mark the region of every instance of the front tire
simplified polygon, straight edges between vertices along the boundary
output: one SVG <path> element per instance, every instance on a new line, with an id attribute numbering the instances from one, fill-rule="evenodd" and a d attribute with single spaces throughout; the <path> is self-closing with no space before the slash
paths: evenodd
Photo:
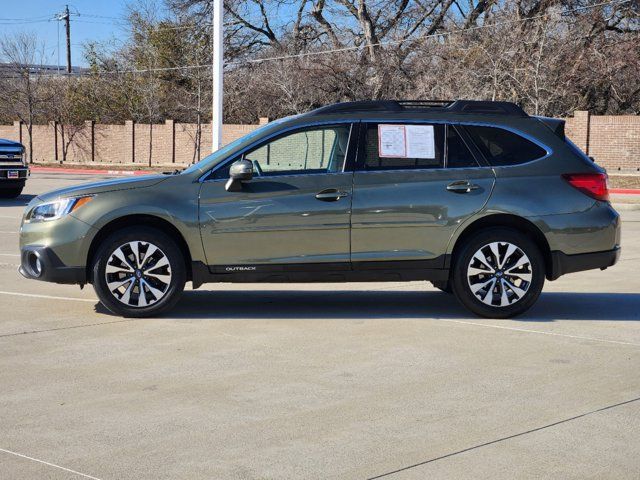
<path id="1" fill-rule="evenodd" d="M 454 259 L 454 266 L 452 287 L 457 298 L 467 309 L 480 316 L 490 318 L 510 318 L 524 313 L 536 302 L 544 285 L 545 275 L 544 259 L 538 247 L 530 238 L 516 230 L 505 228 L 490 228 L 479 232 L 468 239 Z"/>
<path id="2" fill-rule="evenodd" d="M 118 315 L 137 318 L 155 316 L 172 308 L 179 299 L 186 281 L 185 262 L 179 247 L 173 239 L 161 231 L 150 227 L 129 227 L 111 234 L 102 244 L 95 256 L 92 271 L 93 286 L 102 304 L 111 312 Z"/>

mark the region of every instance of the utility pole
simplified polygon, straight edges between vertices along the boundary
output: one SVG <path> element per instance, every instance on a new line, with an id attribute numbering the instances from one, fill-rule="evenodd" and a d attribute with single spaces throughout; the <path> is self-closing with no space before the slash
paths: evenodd
<path id="1" fill-rule="evenodd" d="M 213 0 L 213 66 L 212 79 L 213 96 L 212 113 L 212 151 L 214 152 L 220 148 L 222 143 L 223 102 L 223 60 L 224 56 L 223 47 L 223 18 L 224 14 L 223 7 L 223 0 Z"/>
<path id="2" fill-rule="evenodd" d="M 71 72 L 71 54 L 70 31 L 70 15 L 68 5 L 66 5 L 64 15 L 66 35 L 66 41 L 67 63 L 67 73 L 70 74 Z"/>
<path id="3" fill-rule="evenodd" d="M 71 48 L 70 25 L 70 19 L 71 15 L 80 15 L 77 12 L 71 13 L 68 5 L 66 5 L 64 11 L 58 14 L 57 13 L 55 18 L 59 21 L 63 20 L 65 22 L 66 40 L 67 72 L 67 74 L 70 74 L 72 70 L 71 59 Z M 59 47 L 58 52 L 59 54 Z"/>

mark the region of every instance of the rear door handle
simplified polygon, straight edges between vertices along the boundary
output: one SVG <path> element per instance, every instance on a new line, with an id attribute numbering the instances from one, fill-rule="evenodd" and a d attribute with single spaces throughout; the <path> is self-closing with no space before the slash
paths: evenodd
<path id="1" fill-rule="evenodd" d="M 456 181 L 449 184 L 446 188 L 448 191 L 456 193 L 468 193 L 474 190 L 480 189 L 480 185 L 473 184 L 466 180 L 462 180 L 460 181 Z"/>
<path id="2" fill-rule="evenodd" d="M 340 200 L 338 199 L 348 196 L 348 193 L 340 190 L 331 188 L 332 189 L 326 189 L 316 194 L 315 198 L 319 200 L 328 202 Z"/>

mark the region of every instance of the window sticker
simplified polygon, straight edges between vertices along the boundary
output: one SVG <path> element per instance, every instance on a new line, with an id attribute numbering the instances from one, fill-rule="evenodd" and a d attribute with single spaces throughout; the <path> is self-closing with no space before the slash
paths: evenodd
<path id="1" fill-rule="evenodd" d="M 435 152 L 434 129 L 433 125 L 406 125 L 405 127 L 407 147 L 407 157 L 419 159 L 435 159 Z"/>
<path id="2" fill-rule="evenodd" d="M 389 125 L 379 124 L 378 127 L 379 151 L 379 157 L 406 158 L 407 156 L 406 134 L 404 125 Z"/>
<path id="3" fill-rule="evenodd" d="M 434 129 L 433 125 L 400 125 L 378 124 L 379 153 L 378 157 L 385 158 L 403 158 L 426 159 L 436 159 L 435 146 Z"/>

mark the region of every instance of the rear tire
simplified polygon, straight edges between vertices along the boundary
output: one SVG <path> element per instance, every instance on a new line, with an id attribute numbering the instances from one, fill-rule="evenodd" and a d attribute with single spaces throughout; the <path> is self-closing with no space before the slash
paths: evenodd
<path id="1" fill-rule="evenodd" d="M 113 233 L 104 241 L 94 257 L 92 269 L 92 283 L 101 303 L 112 313 L 126 317 L 137 318 L 155 316 L 172 308 L 180 298 L 186 281 L 186 270 L 184 258 L 176 242 L 162 231 L 149 227 L 129 227 Z"/>
<path id="2" fill-rule="evenodd" d="M 545 275 L 544 258 L 536 244 L 528 237 L 516 230 L 505 228 L 490 228 L 479 232 L 466 241 L 454 260 L 452 283 L 453 291 L 459 301 L 469 310 L 479 316 L 490 318 L 510 318 L 524 313 L 536 302 L 544 285 Z"/>
<path id="3" fill-rule="evenodd" d="M 23 186 L 19 188 L 13 188 L 0 190 L 0 198 L 11 199 L 12 199 L 16 198 L 20 196 L 23 190 Z"/>

